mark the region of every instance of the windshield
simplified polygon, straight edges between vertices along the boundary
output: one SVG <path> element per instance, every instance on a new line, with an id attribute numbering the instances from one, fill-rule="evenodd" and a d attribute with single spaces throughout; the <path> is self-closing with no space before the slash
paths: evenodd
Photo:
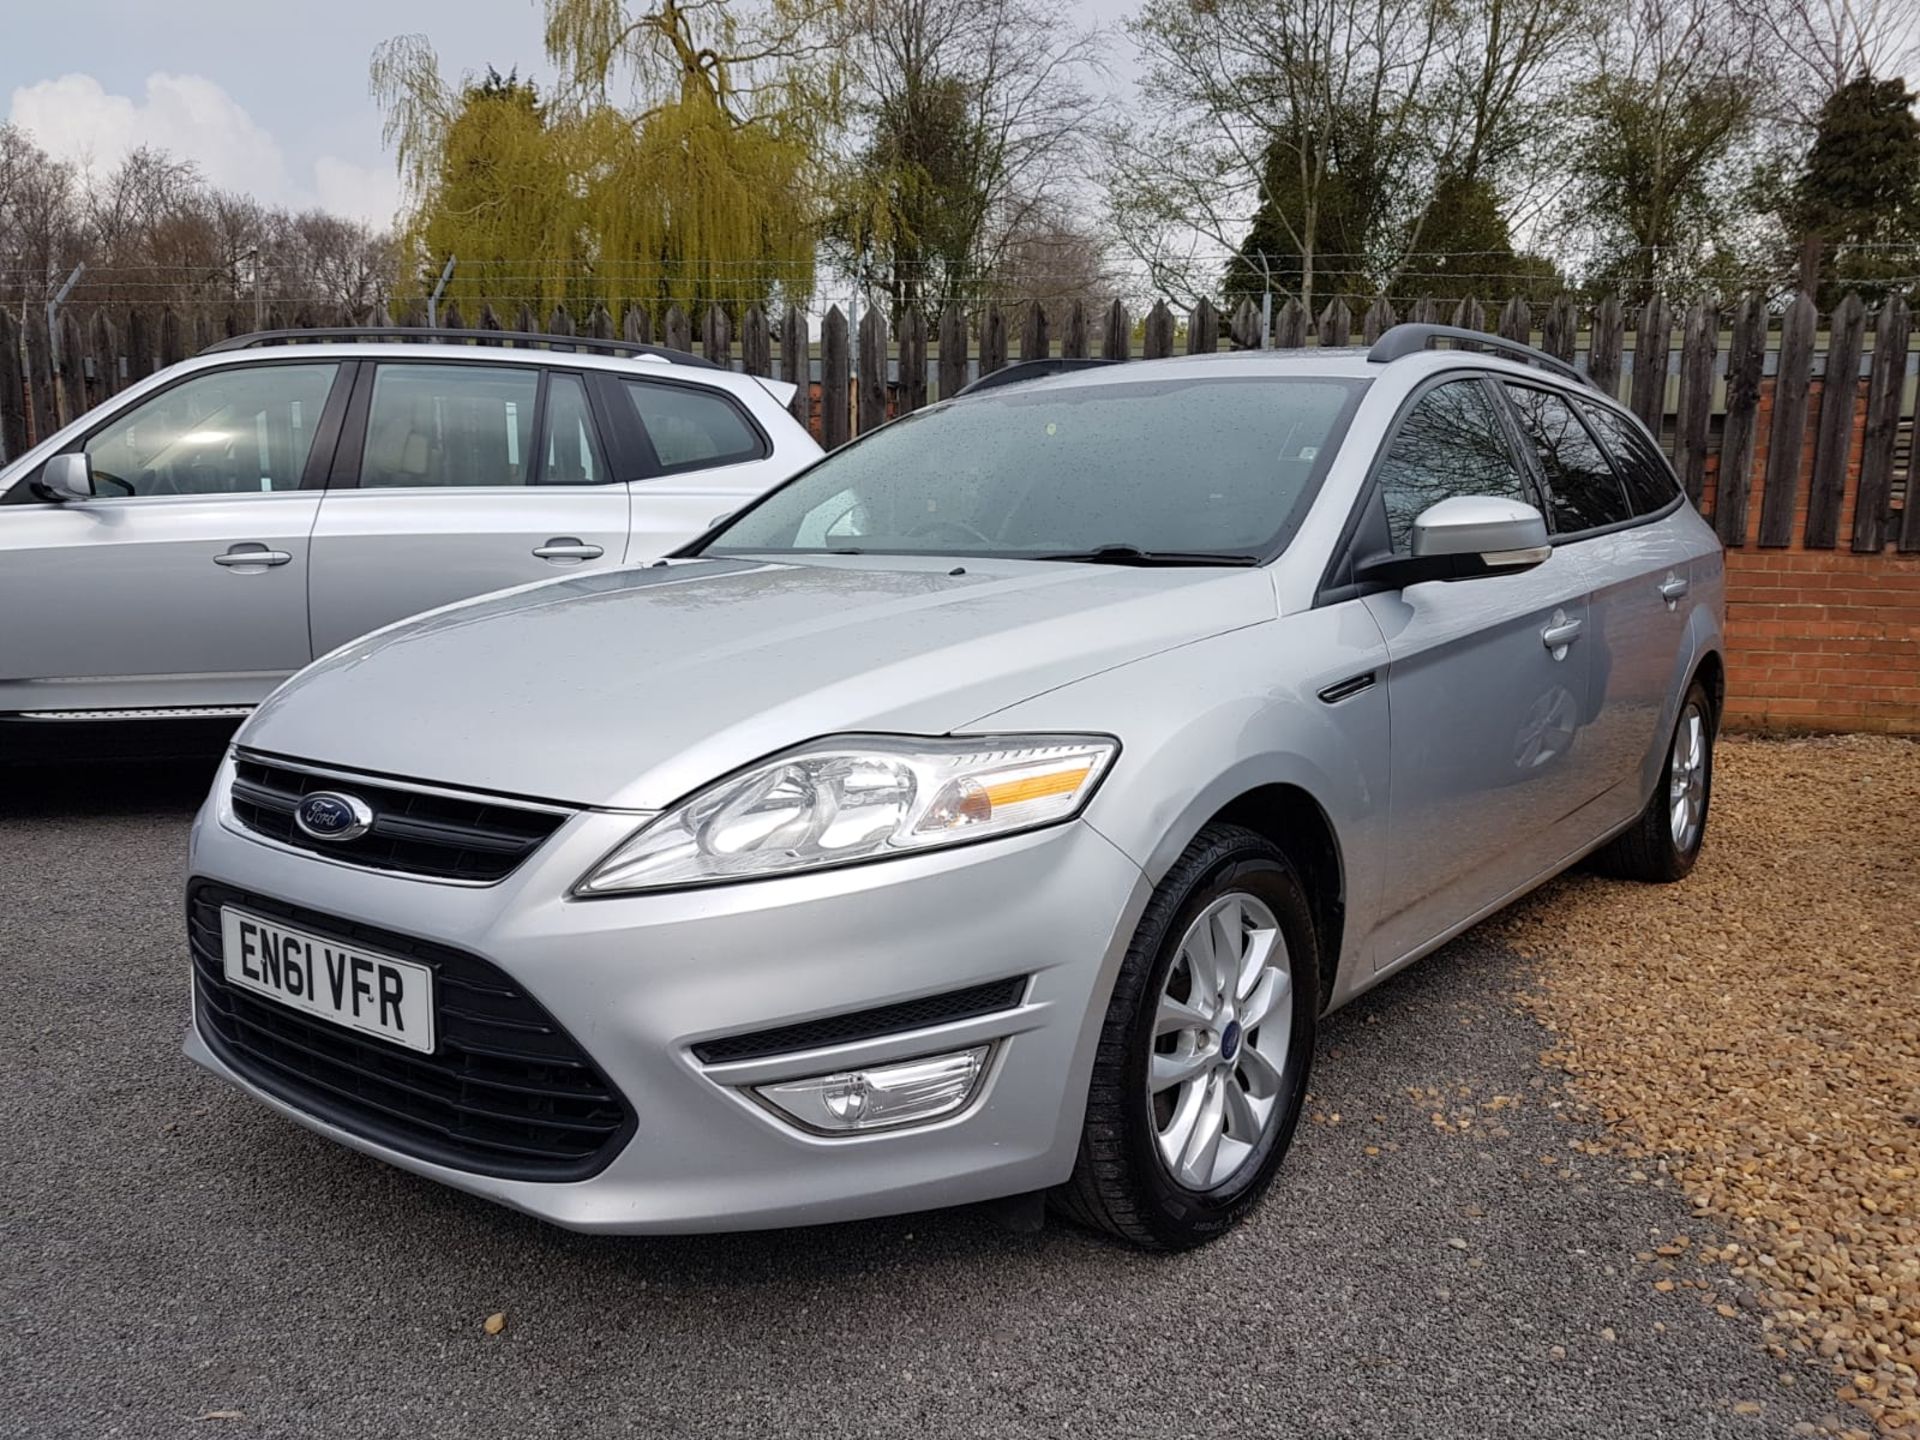
<path id="1" fill-rule="evenodd" d="M 1365 381 L 1327 378 L 1197 378 L 998 390 L 912 414 L 829 456 L 724 526 L 701 550 L 706 554 L 821 552 L 1118 559 L 1264 559 L 1289 540 L 1337 447 Z"/>

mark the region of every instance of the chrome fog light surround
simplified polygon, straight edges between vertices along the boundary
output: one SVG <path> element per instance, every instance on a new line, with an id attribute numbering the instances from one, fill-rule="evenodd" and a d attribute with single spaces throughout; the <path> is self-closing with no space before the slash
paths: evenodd
<path id="1" fill-rule="evenodd" d="M 926 1123 L 958 1113 L 971 1102 L 989 1066 L 993 1044 L 983 1044 L 950 1053 L 847 1069 L 811 1077 L 754 1086 L 751 1094 L 782 1116 L 805 1130 L 822 1135 L 851 1135 Z"/>

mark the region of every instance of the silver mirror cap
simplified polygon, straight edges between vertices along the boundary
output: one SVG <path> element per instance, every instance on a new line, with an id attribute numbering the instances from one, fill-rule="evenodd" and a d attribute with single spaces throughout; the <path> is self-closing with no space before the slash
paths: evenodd
<path id="1" fill-rule="evenodd" d="M 85 454 L 69 452 L 52 456 L 45 462 L 39 477 L 39 486 L 57 501 L 79 501 L 93 498 L 94 490 L 89 459 Z"/>
<path id="2" fill-rule="evenodd" d="M 1545 519 L 1535 507 L 1516 500 L 1490 496 L 1460 496 L 1443 500 L 1421 512 L 1414 522 L 1411 553 L 1417 558 L 1476 556 L 1491 569 L 1523 568 L 1543 562 L 1552 554 Z"/>

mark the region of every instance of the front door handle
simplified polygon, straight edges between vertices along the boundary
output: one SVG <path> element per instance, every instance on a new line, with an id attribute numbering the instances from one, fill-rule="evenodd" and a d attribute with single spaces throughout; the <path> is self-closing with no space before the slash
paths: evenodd
<path id="1" fill-rule="evenodd" d="M 1556 612 L 1554 620 L 1540 631 L 1542 641 L 1546 648 L 1553 653 L 1555 659 L 1564 658 L 1567 648 L 1578 638 L 1584 624 L 1579 618 L 1567 618 L 1563 612 Z"/>
<path id="2" fill-rule="evenodd" d="M 284 565 L 291 562 L 293 556 L 289 552 L 270 549 L 262 544 L 251 542 L 232 545 L 228 551 L 212 556 L 213 563 L 226 567 L 268 567 Z"/>
<path id="3" fill-rule="evenodd" d="M 556 537 L 530 552 L 536 557 L 555 562 L 580 562 L 600 558 L 604 553 L 604 548 L 596 544 L 585 543 L 574 537 Z"/>
<path id="4" fill-rule="evenodd" d="M 1689 583 L 1687 579 L 1669 571 L 1668 577 L 1658 586 L 1660 595 L 1670 608 L 1689 592 Z"/>

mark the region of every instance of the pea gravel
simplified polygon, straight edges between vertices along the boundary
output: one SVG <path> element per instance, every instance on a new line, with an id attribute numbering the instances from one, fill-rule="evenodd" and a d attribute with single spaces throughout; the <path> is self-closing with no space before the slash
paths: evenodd
<path id="1" fill-rule="evenodd" d="M 1562 882 L 1488 926 L 1488 936 L 1538 960 L 1533 1011 L 1556 1037 L 1547 1061 L 1573 1075 L 1616 1151 L 1633 1161 L 1655 1160 L 1682 1185 L 1702 1219 L 1730 1233 L 1709 1240 L 1694 1226 L 1684 1249 L 1657 1259 L 1706 1303 L 1726 1304 L 1729 1289 L 1760 1297 L 1774 1355 L 1813 1355 L 1832 1365 L 1835 1398 L 1852 1403 L 1851 1426 L 1876 1422 L 1882 1434 L 1920 1440 L 1920 932 L 1920 745 L 1898 738 L 1864 736 L 1795 741 L 1725 740 L 1719 751 L 1709 838 L 1701 862 L 1684 886 L 1654 890 L 1582 875 Z"/>
<path id="2" fill-rule="evenodd" d="M 1665 1278 L 1693 1276 L 1658 1251 L 1725 1240 L 1654 1161 L 1585 1153 L 1603 1139 L 1538 1060 L 1553 1037 L 1514 1005 L 1526 968 L 1482 930 L 1393 980 L 1325 1026 L 1308 1120 L 1271 1196 L 1240 1232 L 1187 1257 L 1145 1257 L 1056 1224 L 1037 1236 L 1008 1235 L 975 1210 L 800 1232 L 661 1240 L 569 1236 L 325 1144 L 188 1066 L 177 1053 L 187 999 L 179 898 L 185 829 L 206 772 L 94 772 L 0 775 L 0 1437 L 703 1437 L 1274 1436 L 1519 1440 L 1541 1437 L 1783 1437 L 1836 1411 L 1825 1361 L 1769 1357 L 1763 1314 L 1734 1299 L 1730 1319 Z M 1560 903 L 1584 910 L 1586 891 L 1562 890 Z"/>

